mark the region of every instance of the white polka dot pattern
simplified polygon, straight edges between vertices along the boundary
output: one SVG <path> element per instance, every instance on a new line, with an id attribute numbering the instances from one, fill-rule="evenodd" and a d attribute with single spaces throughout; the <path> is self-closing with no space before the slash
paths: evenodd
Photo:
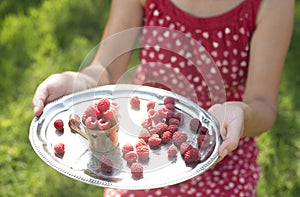
<path id="1" fill-rule="evenodd" d="M 171 90 L 189 98 L 197 103 L 205 109 L 209 108 L 212 104 L 222 102 L 226 100 L 238 101 L 242 100 L 247 76 L 249 53 L 249 41 L 254 30 L 256 13 L 259 6 L 260 0 L 246 0 L 234 9 L 220 16 L 209 18 L 198 18 L 188 14 L 179 9 L 168 0 L 163 1 L 147 0 L 145 11 L 145 28 L 143 32 L 141 55 L 141 65 L 137 70 L 133 79 L 132 83 L 150 85 Z M 211 169 L 199 176 L 180 184 L 162 188 L 147 190 L 130 191 L 124 190 L 105 189 L 105 196 L 146 196 L 150 197 L 163 196 L 203 196 L 207 197 L 240 196 L 250 197 L 255 195 L 255 190 L 260 174 L 260 169 L 256 160 L 258 152 L 255 138 L 241 138 L 238 149 L 231 153 L 223 160 Z"/>
<path id="2" fill-rule="evenodd" d="M 145 29 L 143 33 L 144 39 L 142 44 L 144 47 L 141 51 L 141 68 L 136 72 L 135 77 L 132 82 L 138 84 L 153 84 L 158 83 L 177 93 L 181 94 L 200 104 L 205 109 L 209 108 L 212 104 L 229 100 L 242 100 L 247 73 L 247 65 L 249 48 L 248 43 L 250 34 L 250 30 L 244 27 L 246 15 L 241 15 L 240 18 L 241 23 L 224 25 L 212 30 L 199 27 L 193 28 L 184 25 L 179 21 L 174 20 L 172 13 L 166 13 L 160 10 L 163 9 L 154 2 L 148 4 L 148 17 L 145 22 L 149 29 Z M 174 80 L 175 76 L 169 77 L 163 76 L 170 72 L 185 76 L 185 83 L 179 85 L 178 80 Z M 220 94 L 214 93 L 224 89 L 225 93 Z M 189 40 L 180 36 L 182 31 Z M 193 89 L 186 90 L 185 87 L 192 87 Z M 164 27 L 169 29 L 154 28 L 156 27 Z M 214 77 L 221 74 L 222 78 Z M 149 64 L 154 62 L 156 64 Z"/>

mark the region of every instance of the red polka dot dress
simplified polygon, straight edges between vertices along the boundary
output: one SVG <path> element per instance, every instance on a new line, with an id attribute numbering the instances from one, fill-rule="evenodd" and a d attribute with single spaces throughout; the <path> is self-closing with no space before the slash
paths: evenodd
<path id="1" fill-rule="evenodd" d="M 249 55 L 249 45 L 255 26 L 256 16 L 261 0 L 246 0 L 231 10 L 218 16 L 200 18 L 187 13 L 177 7 L 170 0 L 147 0 L 144 11 L 145 17 L 141 53 L 141 64 L 138 68 L 132 81 L 136 84 L 144 84 L 167 89 L 187 97 L 196 102 L 205 109 L 216 103 L 221 103 L 227 101 L 241 101 L 244 93 L 247 75 Z M 239 147 L 214 167 L 203 174 L 179 184 L 157 189 L 145 190 L 125 190 L 105 189 L 104 196 L 128 196 L 132 197 L 147 196 L 214 196 L 218 197 L 225 196 L 255 196 L 257 183 L 259 179 L 260 170 L 257 160 L 258 150 L 255 138 L 244 137 L 240 140 Z"/>

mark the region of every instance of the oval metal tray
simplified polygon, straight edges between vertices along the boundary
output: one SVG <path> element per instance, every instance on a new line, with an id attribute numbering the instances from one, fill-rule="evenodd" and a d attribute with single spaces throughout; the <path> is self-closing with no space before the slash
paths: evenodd
<path id="1" fill-rule="evenodd" d="M 79 181 L 98 186 L 122 189 L 149 189 L 162 187 L 179 183 L 201 174 L 211 167 L 218 158 L 218 151 L 221 141 L 218 123 L 211 115 L 196 104 L 186 98 L 174 93 L 160 89 L 146 86 L 140 86 L 125 84 L 109 85 L 95 88 L 65 96 L 51 103 L 46 106 L 42 115 L 33 119 L 30 126 L 29 137 L 33 149 L 42 160 L 57 171 L 67 176 Z M 150 158 L 147 162 L 141 163 L 144 167 L 144 175 L 142 179 L 135 180 L 131 177 L 130 168 L 122 156 L 121 149 L 122 145 L 128 142 L 134 145 L 138 139 L 138 135 L 141 129 L 140 123 L 147 116 L 146 103 L 151 100 L 156 102 L 158 106 L 163 105 L 163 100 L 166 96 L 177 98 L 176 109 L 184 114 L 184 124 L 180 126 L 180 130 L 188 134 L 188 142 L 194 146 L 197 146 L 197 134 L 189 130 L 189 123 L 190 119 L 196 117 L 203 121 L 209 130 L 209 134 L 215 142 L 210 156 L 204 161 L 194 166 L 187 166 L 179 152 L 174 159 L 167 158 L 167 149 L 171 143 L 154 150 L 150 149 Z M 115 151 L 105 154 L 94 154 L 89 149 L 89 142 L 81 136 L 71 131 L 68 125 L 68 119 L 70 114 L 76 114 L 81 116 L 85 109 L 99 99 L 106 97 L 120 105 L 119 119 L 120 125 L 119 134 L 119 146 Z M 99 169 L 99 161 L 104 157 L 109 157 L 113 160 L 114 166 L 114 172 L 110 175 L 102 174 Z M 129 99 L 136 94 L 141 100 L 141 110 L 132 110 L 129 103 Z M 65 144 L 65 154 L 61 159 L 54 154 L 54 145 L 61 142 Z M 62 119 L 65 125 L 63 133 L 57 132 L 54 127 L 53 124 L 56 119 Z"/>

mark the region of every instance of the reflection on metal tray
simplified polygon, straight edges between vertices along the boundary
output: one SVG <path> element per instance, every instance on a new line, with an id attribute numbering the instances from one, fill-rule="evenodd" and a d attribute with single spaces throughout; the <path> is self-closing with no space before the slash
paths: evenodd
<path id="1" fill-rule="evenodd" d="M 218 123 L 210 114 L 191 101 L 177 94 L 157 88 L 124 84 L 104 86 L 68 95 L 47 105 L 42 116 L 33 118 L 30 128 L 29 139 L 34 150 L 41 159 L 50 166 L 61 173 L 76 180 L 97 186 L 124 189 L 148 189 L 162 187 L 185 181 L 206 171 L 218 159 L 218 151 L 221 141 Z M 131 176 L 130 167 L 122 156 L 121 148 L 123 144 L 128 143 L 135 144 L 138 139 L 138 135 L 141 129 L 140 123 L 147 115 L 146 102 L 151 101 L 155 101 L 158 106 L 163 104 L 164 97 L 173 97 L 177 99 L 176 110 L 184 113 L 184 124 L 180 126 L 180 130 L 188 134 L 188 143 L 197 146 L 197 134 L 189 130 L 189 120 L 194 117 L 201 119 L 209 129 L 209 135 L 213 138 L 214 142 L 208 157 L 204 161 L 192 166 L 187 166 L 179 152 L 174 159 L 167 158 L 167 150 L 171 143 L 163 146 L 157 149 L 150 149 L 150 156 L 148 161 L 140 163 L 144 166 L 144 174 L 142 179 L 134 180 Z M 119 147 L 112 152 L 99 154 L 92 153 L 89 149 L 89 143 L 87 139 L 71 131 L 67 124 L 70 114 L 76 114 L 81 117 L 85 109 L 96 101 L 104 97 L 106 97 L 120 105 L 119 118 L 120 127 L 119 132 Z M 114 162 L 114 169 L 112 174 L 103 174 L 99 169 L 99 161 L 104 157 L 108 157 Z M 141 110 L 132 110 L 128 101 L 133 96 L 138 96 L 141 100 Z M 62 158 L 55 156 L 53 146 L 61 142 L 65 144 L 65 153 Z M 55 130 L 53 124 L 56 119 L 61 119 L 65 122 L 64 132 L 60 133 Z M 160 178 L 163 173 L 164 179 Z"/>

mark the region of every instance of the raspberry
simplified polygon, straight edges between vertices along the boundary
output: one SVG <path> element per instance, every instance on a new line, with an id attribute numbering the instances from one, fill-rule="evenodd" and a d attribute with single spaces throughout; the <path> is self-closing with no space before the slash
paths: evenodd
<path id="1" fill-rule="evenodd" d="M 63 143 L 59 143 L 55 145 L 54 146 L 54 151 L 56 156 L 62 158 L 64 156 L 65 150 L 65 145 Z"/>
<path id="2" fill-rule="evenodd" d="M 158 123 L 160 120 L 161 119 L 158 113 L 158 112 L 153 109 L 150 109 L 148 112 L 148 117 L 151 118 L 154 123 Z"/>
<path id="3" fill-rule="evenodd" d="M 104 157 L 100 162 L 100 171 L 104 173 L 110 173 L 108 174 L 112 173 L 113 169 L 113 163 L 110 158 L 106 157 Z"/>
<path id="4" fill-rule="evenodd" d="M 203 135 L 206 135 L 208 131 L 208 128 L 204 126 L 201 126 L 199 129 L 199 133 Z"/>
<path id="5" fill-rule="evenodd" d="M 176 98 L 170 97 L 166 97 L 164 98 L 164 102 L 165 106 L 167 104 L 173 104 L 174 105 L 176 100 L 174 99 Z"/>
<path id="6" fill-rule="evenodd" d="M 208 147 L 210 144 L 210 138 L 208 136 L 204 135 L 199 135 L 197 139 L 198 147 L 200 149 L 204 149 L 208 148 Z"/>
<path id="7" fill-rule="evenodd" d="M 162 135 L 166 130 L 167 132 L 168 126 L 168 125 L 164 123 L 159 123 L 155 125 L 156 132 L 159 136 L 163 136 Z"/>
<path id="8" fill-rule="evenodd" d="M 165 131 L 162 135 L 161 139 L 162 137 L 162 143 L 166 144 L 170 142 L 172 138 L 172 133 L 169 131 Z"/>
<path id="9" fill-rule="evenodd" d="M 138 163 L 133 163 L 131 166 L 131 172 L 132 176 L 134 179 L 138 179 L 143 177 L 143 170 L 144 170 L 142 165 Z"/>
<path id="10" fill-rule="evenodd" d="M 111 121 L 112 122 L 116 122 L 116 115 L 114 114 L 116 114 L 115 110 L 111 109 L 109 109 L 104 112 L 102 114 L 103 117 Z"/>
<path id="11" fill-rule="evenodd" d="M 158 109 L 158 111 L 157 111 L 160 118 L 160 119 L 167 118 L 171 118 L 173 115 L 173 111 L 170 110 L 165 107 L 161 107 L 163 108 Z"/>
<path id="12" fill-rule="evenodd" d="M 160 139 L 158 134 L 153 134 L 148 140 L 148 144 L 150 147 L 151 148 L 155 148 L 159 146 L 161 144 L 162 140 L 161 137 Z"/>
<path id="13" fill-rule="evenodd" d="M 189 125 L 191 130 L 195 132 L 199 132 L 198 131 L 201 126 L 202 125 L 200 120 L 197 118 L 193 118 L 190 120 L 190 124 Z"/>
<path id="14" fill-rule="evenodd" d="M 137 153 L 133 152 L 135 151 L 131 151 L 127 153 L 124 155 L 125 160 L 129 163 L 131 163 L 136 162 L 138 157 Z"/>
<path id="15" fill-rule="evenodd" d="M 193 148 L 189 150 L 184 154 L 184 161 L 187 163 L 197 163 L 199 161 L 200 157 L 200 153 L 198 149 L 197 148 Z"/>
<path id="16" fill-rule="evenodd" d="M 146 142 L 147 142 L 150 136 L 151 136 L 148 130 L 146 129 L 142 129 L 139 134 L 138 138 L 142 139 Z"/>
<path id="17" fill-rule="evenodd" d="M 111 126 L 111 121 L 109 119 L 101 118 L 98 120 L 98 125 L 97 125 L 100 130 L 105 130 L 110 128 Z"/>
<path id="18" fill-rule="evenodd" d="M 138 96 L 134 96 L 130 98 L 130 104 L 132 108 L 137 110 L 140 109 L 140 100 Z"/>
<path id="19" fill-rule="evenodd" d="M 77 127 L 81 126 L 80 125 L 80 122 L 74 118 L 70 118 L 69 120 L 70 124 L 75 125 Z"/>
<path id="20" fill-rule="evenodd" d="M 177 125 L 170 125 L 169 124 L 168 129 L 171 133 L 174 133 L 179 130 L 179 126 Z"/>
<path id="21" fill-rule="evenodd" d="M 166 105 L 165 103 L 165 106 L 167 109 L 172 111 L 173 113 L 175 110 L 175 105 L 171 103 L 167 103 Z"/>
<path id="22" fill-rule="evenodd" d="M 144 128 L 146 128 L 152 125 L 152 119 L 148 117 L 149 118 L 145 118 L 141 123 L 141 126 Z"/>
<path id="23" fill-rule="evenodd" d="M 147 104 L 147 111 L 151 110 L 149 109 L 154 109 L 156 103 L 153 101 L 149 101 Z"/>
<path id="24" fill-rule="evenodd" d="M 168 149 L 167 151 L 168 157 L 175 157 L 177 154 L 178 150 L 176 146 L 175 145 L 171 145 Z"/>
<path id="25" fill-rule="evenodd" d="M 179 120 L 179 125 L 181 125 L 184 121 L 184 114 L 180 112 L 179 112 L 175 114 L 173 114 L 173 118 L 175 118 Z"/>
<path id="26" fill-rule="evenodd" d="M 175 118 L 171 118 L 168 120 L 168 124 L 171 125 L 179 125 L 180 123 L 181 122 L 177 119 Z"/>
<path id="27" fill-rule="evenodd" d="M 140 146 L 136 148 L 136 150 L 138 157 L 139 161 L 146 161 L 149 157 L 149 150 L 148 146 Z"/>
<path id="28" fill-rule="evenodd" d="M 59 131 L 63 131 L 64 129 L 64 123 L 61 119 L 57 119 L 56 121 L 55 119 L 54 125 L 55 129 Z"/>
<path id="29" fill-rule="evenodd" d="M 149 128 L 148 129 L 148 130 L 150 134 L 150 136 L 154 134 L 156 134 L 156 129 L 152 127 L 151 127 Z"/>
<path id="30" fill-rule="evenodd" d="M 123 145 L 122 150 L 123 155 L 125 156 L 125 154 L 129 152 L 134 150 L 134 148 L 132 144 L 128 143 L 127 143 Z"/>
<path id="31" fill-rule="evenodd" d="M 90 129 L 94 129 L 97 128 L 98 122 L 97 118 L 90 116 L 86 118 L 85 123 L 86 127 Z"/>
<path id="32" fill-rule="evenodd" d="M 110 101 L 106 98 L 101 98 L 96 104 L 97 107 L 100 112 L 104 112 L 108 110 L 110 107 Z"/>
<path id="33" fill-rule="evenodd" d="M 178 131 L 174 133 L 172 137 L 173 143 L 177 146 L 179 147 L 182 143 L 187 141 L 187 134 L 180 131 Z"/>
<path id="34" fill-rule="evenodd" d="M 84 116 L 89 117 L 91 116 L 92 117 L 98 118 L 99 117 L 101 113 L 98 109 L 99 108 L 92 106 L 89 106 L 86 110 L 85 109 Z"/>
<path id="35" fill-rule="evenodd" d="M 180 146 L 180 153 L 183 155 L 189 150 L 193 148 L 193 146 L 185 142 L 183 142 Z"/>
<path id="36" fill-rule="evenodd" d="M 147 144 L 143 139 L 139 139 L 136 145 L 134 146 L 137 148 L 140 146 L 147 146 Z"/>

